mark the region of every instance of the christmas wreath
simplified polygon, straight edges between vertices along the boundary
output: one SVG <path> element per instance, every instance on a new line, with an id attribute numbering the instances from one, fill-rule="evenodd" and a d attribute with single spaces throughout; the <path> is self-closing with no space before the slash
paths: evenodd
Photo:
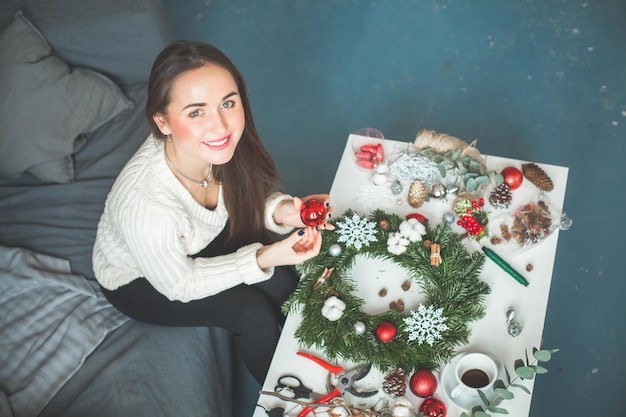
<path id="1" fill-rule="evenodd" d="M 329 360 L 341 359 L 358 363 L 367 362 L 384 372 L 398 367 L 410 372 L 416 369 L 435 369 L 447 362 L 453 355 L 456 346 L 468 343 L 470 332 L 468 324 L 483 317 L 485 313 L 484 298 L 490 291 L 489 286 L 478 278 L 484 264 L 484 256 L 479 250 L 470 254 L 461 241 L 461 236 L 444 222 L 433 227 L 420 215 L 401 217 L 378 210 L 362 218 L 355 211 L 349 210 L 334 220 L 335 231 L 324 231 L 322 250 L 318 256 L 298 266 L 301 277 L 300 284 L 284 305 L 285 312 L 292 310 L 301 312 L 302 321 L 294 336 L 301 344 L 321 350 Z M 427 299 L 412 311 L 391 309 L 372 316 L 364 311 L 364 300 L 356 296 L 356 281 L 349 275 L 358 255 L 383 260 L 389 260 L 403 268 Z"/>

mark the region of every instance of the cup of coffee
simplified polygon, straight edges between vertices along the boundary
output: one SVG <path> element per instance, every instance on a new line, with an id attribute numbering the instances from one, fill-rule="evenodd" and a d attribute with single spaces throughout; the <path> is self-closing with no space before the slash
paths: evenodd
<path id="1" fill-rule="evenodd" d="M 453 399 L 462 394 L 468 394 L 474 396 L 478 396 L 478 390 L 487 391 L 493 386 L 498 374 L 498 366 L 492 357 L 486 354 L 477 352 L 473 352 L 462 355 L 457 362 L 454 371 L 457 384 L 450 394 Z"/>

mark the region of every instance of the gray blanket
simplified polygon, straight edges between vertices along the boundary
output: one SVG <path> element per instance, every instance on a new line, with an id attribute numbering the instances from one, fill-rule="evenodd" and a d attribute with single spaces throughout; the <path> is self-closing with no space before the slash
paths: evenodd
<path id="1" fill-rule="evenodd" d="M 36 416 L 63 385 L 79 368 L 87 357 L 100 343 L 109 331 L 116 328 L 128 319 L 112 307 L 96 289 L 98 285 L 72 273 L 68 261 L 22 249 L 0 246 L 0 309 L 3 313 L 0 317 L 0 381 L 3 381 L 0 390 L 10 402 L 15 416 Z M 0 405 L 3 417 L 9 416 L 9 409 Z"/>

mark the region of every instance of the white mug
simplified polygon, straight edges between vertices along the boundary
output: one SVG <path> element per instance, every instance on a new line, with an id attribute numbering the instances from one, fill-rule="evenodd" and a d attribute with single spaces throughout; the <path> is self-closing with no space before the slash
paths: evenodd
<path id="1" fill-rule="evenodd" d="M 492 357 L 486 354 L 477 352 L 473 352 L 465 354 L 458 359 L 454 371 L 457 384 L 450 394 L 452 398 L 456 398 L 462 393 L 468 394 L 474 396 L 478 396 L 478 390 L 487 391 L 493 386 L 498 374 L 498 366 Z"/>

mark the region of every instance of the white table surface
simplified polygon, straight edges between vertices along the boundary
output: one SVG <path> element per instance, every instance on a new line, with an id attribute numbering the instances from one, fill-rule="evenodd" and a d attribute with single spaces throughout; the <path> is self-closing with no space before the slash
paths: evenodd
<path id="1" fill-rule="evenodd" d="M 524 358 L 526 348 L 532 358 L 532 347 L 540 347 L 550 288 L 559 232 L 557 229 L 552 235 L 532 248 L 512 254 L 490 244 L 488 238 L 481 239 L 481 244 L 491 247 L 528 280 L 530 286 L 524 287 L 487 258 L 480 278 L 490 285 L 491 293 L 485 298 L 486 316 L 479 321 L 470 324 L 471 336 L 468 345 L 459 347 L 458 352 L 480 351 L 492 355 L 501 366 L 505 365 L 514 377 L 513 364 L 516 358 Z M 434 224 L 439 223 L 444 212 L 451 212 L 453 196 L 446 200 L 432 199 L 417 210 L 408 204 L 405 196 L 391 198 L 382 191 L 378 193 L 372 181 L 372 171 L 359 167 L 355 162 L 354 150 L 366 143 L 383 143 L 386 159 L 390 158 L 409 143 L 349 135 L 330 193 L 335 217 L 342 215 L 346 209 L 353 209 L 363 217 L 377 208 L 403 216 L 409 213 L 418 212 L 424 215 Z M 273 391 L 278 378 L 284 374 L 297 374 L 304 383 L 318 393 L 325 394 L 326 371 L 312 362 L 296 355 L 298 349 L 323 357 L 323 352 L 300 346 L 293 336 L 301 321 L 299 314 L 291 313 L 286 322 L 262 390 Z M 390 294 L 383 301 L 377 294 L 382 287 L 397 289 L 404 280 L 402 269 L 389 262 L 359 259 L 351 272 L 356 278 L 367 274 L 369 279 L 359 281 L 360 296 L 366 301 L 367 311 L 374 314 L 384 310 L 395 294 Z M 562 208 L 565 196 L 568 168 L 531 161 L 538 164 L 554 182 L 554 190 L 546 194 L 555 207 Z M 364 402 L 346 393 L 346 398 L 364 407 L 386 400 L 393 404 L 394 400 L 384 394 L 379 387 L 384 375 L 373 369 L 369 375 L 356 384 L 359 390 L 378 389 L 380 394 Z M 260 395 L 254 417 L 267 416 L 265 409 L 282 406 L 290 416 L 296 416 L 303 407 L 266 395 Z M 511 388 L 516 397 L 501 404 L 511 415 L 519 417 L 528 416 L 532 397 L 517 388 Z M 530 181 L 524 180 L 521 187 L 513 192 L 512 208 L 525 203 L 539 191 Z M 450 400 L 443 389 L 442 368 L 436 372 L 439 384 L 435 397 L 446 403 L 448 417 L 457 417 L 464 411 Z M 483 155 L 487 167 L 498 172 L 509 165 L 521 169 L 523 161 Z M 523 329 L 519 336 L 513 338 L 507 333 L 506 313 L 509 308 L 514 308 Z M 421 300 L 418 288 L 414 285 L 408 293 L 400 292 L 397 298 L 403 298 L 407 309 L 417 306 Z M 417 409 L 423 400 L 413 395 L 408 388 L 406 396 Z M 469 251 L 479 250 L 478 243 L 465 239 Z M 534 380 L 518 381 L 532 391 Z M 500 212 L 490 207 L 487 202 L 486 210 L 492 215 Z M 531 272 L 525 271 L 528 264 L 534 265 Z M 355 364 L 339 363 L 348 369 Z M 483 195 L 487 201 L 490 187 Z M 371 279 L 373 272 L 377 279 Z"/>

